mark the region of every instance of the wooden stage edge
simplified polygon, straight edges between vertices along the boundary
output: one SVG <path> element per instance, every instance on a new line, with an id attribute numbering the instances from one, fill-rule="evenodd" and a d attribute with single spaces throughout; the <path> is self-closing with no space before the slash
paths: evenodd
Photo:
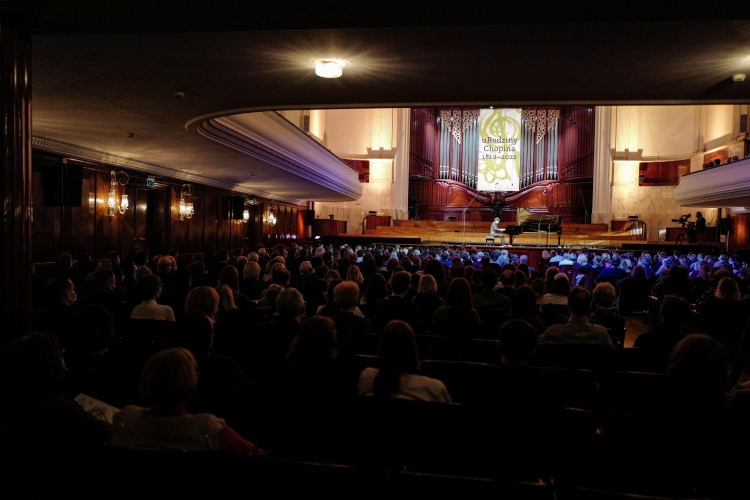
<path id="1" fill-rule="evenodd" d="M 397 237 L 393 236 L 385 237 L 375 234 L 366 235 L 346 234 L 340 234 L 336 236 L 323 236 L 320 241 L 325 243 L 354 245 L 369 244 L 425 246 L 468 246 L 480 249 L 487 248 L 498 249 L 502 248 L 533 249 L 537 250 L 562 248 L 573 249 L 655 251 L 672 251 L 676 249 L 682 249 L 686 252 L 716 252 L 724 250 L 724 244 L 717 242 L 706 242 L 701 244 L 691 245 L 686 243 L 678 245 L 673 241 L 620 240 L 561 238 L 561 243 L 557 245 L 557 236 L 551 233 L 548 245 L 546 235 L 540 239 L 535 236 L 531 237 L 526 234 L 519 243 L 520 237 L 516 237 L 513 244 L 502 246 L 499 237 L 494 245 L 481 240 L 439 239 L 430 240 L 407 236 Z M 510 241 L 508 236 L 505 241 Z"/>

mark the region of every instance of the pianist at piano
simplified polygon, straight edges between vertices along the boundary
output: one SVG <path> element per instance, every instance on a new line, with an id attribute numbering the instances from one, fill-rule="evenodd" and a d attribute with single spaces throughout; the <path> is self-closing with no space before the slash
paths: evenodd
<path id="1" fill-rule="evenodd" d="M 502 232 L 506 230 L 499 227 L 500 218 L 495 218 L 491 226 L 490 231 L 490 235 L 492 238 L 496 238 L 499 236 L 503 245 L 507 244 L 507 243 Z"/>

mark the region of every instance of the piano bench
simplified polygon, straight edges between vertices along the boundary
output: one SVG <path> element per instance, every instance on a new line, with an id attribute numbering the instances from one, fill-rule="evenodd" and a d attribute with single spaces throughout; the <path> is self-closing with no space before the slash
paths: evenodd
<path id="1" fill-rule="evenodd" d="M 486 243 L 491 241 L 494 245 L 495 239 L 495 237 L 491 236 L 486 236 Z"/>

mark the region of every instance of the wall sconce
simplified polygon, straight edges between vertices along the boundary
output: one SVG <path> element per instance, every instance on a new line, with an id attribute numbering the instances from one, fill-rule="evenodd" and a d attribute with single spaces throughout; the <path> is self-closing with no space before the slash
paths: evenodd
<path id="1" fill-rule="evenodd" d="M 268 214 L 263 216 L 263 223 L 266 224 L 273 226 L 276 225 L 277 219 L 270 209 L 269 208 Z"/>
<path id="2" fill-rule="evenodd" d="M 194 213 L 194 209 L 192 201 L 192 197 L 194 192 L 194 187 L 189 184 L 183 184 L 181 191 L 181 196 L 179 204 L 179 220 L 181 221 L 192 218 Z M 191 201 L 189 202 L 185 201 L 187 196 Z"/>
<path id="3" fill-rule="evenodd" d="M 128 196 L 127 194 L 123 194 L 122 193 L 119 206 L 117 203 L 117 191 L 118 185 L 127 185 L 129 181 L 129 176 L 124 172 L 120 172 L 116 173 L 113 169 L 111 172 L 111 180 L 110 189 L 108 197 L 107 209 L 109 217 L 114 217 L 117 213 L 124 214 L 127 210 L 129 205 Z"/>

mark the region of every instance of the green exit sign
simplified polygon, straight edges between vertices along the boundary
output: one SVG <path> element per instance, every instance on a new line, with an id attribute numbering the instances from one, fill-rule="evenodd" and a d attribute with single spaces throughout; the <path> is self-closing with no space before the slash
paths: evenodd
<path id="1" fill-rule="evenodd" d="M 155 178 L 151 177 L 148 177 L 146 181 L 147 185 L 147 187 L 155 187 Z"/>

